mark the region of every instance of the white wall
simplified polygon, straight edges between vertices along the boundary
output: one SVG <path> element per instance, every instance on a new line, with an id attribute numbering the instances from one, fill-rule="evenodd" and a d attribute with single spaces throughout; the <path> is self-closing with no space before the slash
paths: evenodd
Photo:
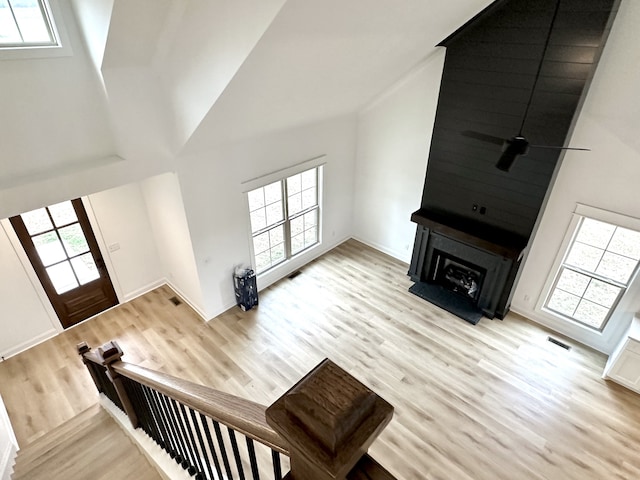
<path id="1" fill-rule="evenodd" d="M 7 357 L 56 334 L 57 330 L 53 322 L 58 320 L 49 316 L 52 311 L 47 311 L 36 291 L 7 234 L 14 232 L 8 221 L 3 221 L 0 230 L 0 303 L 2 307 L 2 314 L 0 318 L 0 355 Z"/>
<path id="2" fill-rule="evenodd" d="M 133 183 L 88 196 L 88 202 L 97 222 L 94 229 L 104 256 L 109 263 L 112 281 L 121 301 L 126 301 L 150 290 L 162 284 L 165 276 L 161 268 L 161 264 L 140 184 Z"/>
<path id="3" fill-rule="evenodd" d="M 120 301 L 126 301 L 163 283 L 166 276 L 156 246 L 156 240 L 140 184 L 134 183 L 90 195 L 85 201 L 92 226 Z M 8 220 L 3 220 L 0 232 L 0 301 L 4 305 L 0 323 L 0 355 L 7 357 L 30 347 L 62 330 L 61 326 L 51 305 Z M 120 248 L 109 251 L 115 243 Z M 181 200 L 178 196 L 179 205 L 181 209 Z"/>
<path id="4" fill-rule="evenodd" d="M 18 446 L 10 421 L 3 402 L 2 397 L 0 397 L 0 480 L 11 480 L 12 467 Z"/>
<path id="5" fill-rule="evenodd" d="M 147 179 L 141 183 L 142 192 L 146 205 L 151 227 L 156 243 L 160 264 L 168 283 L 204 318 L 208 318 L 207 312 L 204 306 L 201 287 L 195 262 L 190 232 L 186 217 L 180 185 L 175 174 L 167 173 Z M 198 207 L 206 211 L 210 205 L 203 204 Z"/>
<path id="6" fill-rule="evenodd" d="M 444 47 L 423 62 L 408 75 L 359 114 L 354 212 L 354 237 L 406 262 L 410 261 L 416 226 L 410 219 L 411 213 L 420 207 L 432 130 L 434 123 L 445 52 Z"/>
<path id="7" fill-rule="evenodd" d="M 206 2 L 191 0 L 174 3 L 164 35 L 159 43 L 158 54 L 153 62 L 176 117 L 177 141 L 181 148 L 227 86 L 269 25 L 283 4 L 285 0 L 263 0 L 259 2 L 248 0 L 235 0 L 231 2 Z"/>
<path id="8" fill-rule="evenodd" d="M 80 30 L 83 35 L 88 53 L 93 63 L 95 71 L 99 71 L 103 60 L 108 35 L 111 16 L 115 0 L 95 0 L 87 2 L 86 0 L 70 0 L 77 18 Z"/>
<path id="9" fill-rule="evenodd" d="M 324 205 L 322 210 L 323 238 L 321 247 L 300 255 L 297 259 L 275 269 L 270 275 L 259 278 L 259 288 L 263 288 L 273 281 L 351 236 L 356 122 L 354 116 L 347 116 L 233 144 L 229 144 L 196 156 L 184 158 L 178 172 L 202 290 L 205 310 L 210 318 L 235 305 L 232 277 L 235 265 L 250 265 L 250 230 L 243 182 L 293 166 L 303 161 L 325 154 L 324 179 Z"/>
<path id="10" fill-rule="evenodd" d="M 640 2 L 628 1 L 622 2 L 570 144 L 591 147 L 592 152 L 570 152 L 566 154 L 533 242 L 512 302 L 512 309 L 609 354 L 631 320 L 634 312 L 640 310 L 640 281 L 636 281 L 629 294 L 620 305 L 602 334 L 576 327 L 535 309 L 548 276 L 554 274 L 551 269 L 577 202 L 633 217 L 640 218 L 640 203 L 638 195 L 638 180 L 640 176 L 640 137 L 637 131 L 640 102 L 636 89 L 640 82 L 640 51 L 637 47 L 637 26 L 640 21 Z"/>
<path id="11" fill-rule="evenodd" d="M 55 176 L 58 169 L 81 168 L 84 163 L 114 154 L 114 140 L 110 130 L 105 98 L 97 76 L 85 52 L 82 41 L 77 31 L 73 14 L 67 2 L 61 1 L 63 18 L 73 51 L 71 56 L 47 58 L 0 60 L 0 134 L 2 153 L 0 157 L 0 189 L 28 182 L 36 176 Z"/>
<path id="12" fill-rule="evenodd" d="M 640 138 L 636 130 L 640 101 L 636 93 L 640 78 L 640 71 L 635 67 L 640 61 L 634 29 L 640 20 L 640 3 L 623 1 L 571 141 L 573 145 L 590 147 L 593 152 L 567 152 L 515 291 L 511 309 L 600 350 L 610 352 L 630 321 L 633 313 L 640 310 L 640 282 L 636 281 L 626 298 L 622 301 L 604 333 L 599 334 L 555 318 L 534 309 L 549 275 L 577 202 L 635 217 L 640 218 L 640 204 L 635 193 L 640 172 Z M 416 226 L 409 221 L 410 213 L 419 207 L 438 92 L 443 56 L 443 51 L 432 58 L 359 114 L 354 221 L 354 236 L 404 261 L 409 261 L 411 253 L 405 246 L 412 244 Z"/>

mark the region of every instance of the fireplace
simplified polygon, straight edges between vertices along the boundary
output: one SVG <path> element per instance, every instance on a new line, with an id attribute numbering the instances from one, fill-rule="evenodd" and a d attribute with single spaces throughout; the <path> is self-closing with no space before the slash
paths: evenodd
<path id="1" fill-rule="evenodd" d="M 452 216 L 422 209 L 412 215 L 412 220 L 418 224 L 409 275 L 416 284 L 409 290 L 425 299 L 474 324 L 483 316 L 502 319 L 508 312 L 513 286 L 526 243 L 525 239 L 494 228 L 490 229 L 463 221 Z"/>
<path id="2" fill-rule="evenodd" d="M 434 253 L 434 259 L 431 263 L 428 277 L 429 281 L 434 283 L 476 305 L 477 303 L 482 286 L 483 279 L 486 273 L 485 269 L 440 251 L 436 250 Z"/>

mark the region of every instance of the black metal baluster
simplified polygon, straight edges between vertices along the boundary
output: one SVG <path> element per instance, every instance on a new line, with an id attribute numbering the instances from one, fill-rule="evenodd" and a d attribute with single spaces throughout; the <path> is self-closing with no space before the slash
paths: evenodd
<path id="1" fill-rule="evenodd" d="M 220 426 L 218 422 L 214 420 L 212 420 L 214 427 L 223 462 L 229 479 L 233 479 L 233 476 L 231 472 L 231 468 L 229 462 L 221 431 Z"/>
<path id="2" fill-rule="evenodd" d="M 158 392 L 149 388 L 148 389 L 148 393 L 157 410 L 159 422 L 165 430 L 168 441 L 168 446 L 170 448 L 169 455 L 179 464 L 181 464 L 183 460 L 178 443 L 177 438 L 165 406 Z"/>
<path id="3" fill-rule="evenodd" d="M 153 403 L 151 394 L 147 392 L 148 388 L 142 385 L 141 386 L 139 394 L 144 400 L 147 406 L 147 410 L 149 419 L 152 424 L 157 436 L 156 441 L 160 447 L 164 449 L 169 454 L 171 449 L 166 432 L 160 420 L 156 405 Z"/>
<path id="4" fill-rule="evenodd" d="M 190 475 L 195 475 L 196 471 L 195 463 L 195 459 L 193 457 L 193 453 L 190 448 L 184 423 L 182 416 L 181 416 L 177 401 L 172 398 L 168 397 L 169 403 L 173 406 L 174 418 L 176 422 L 181 433 L 181 436 L 186 457 L 183 466 L 185 462 L 187 465 L 186 469 Z"/>
<path id="5" fill-rule="evenodd" d="M 231 428 L 227 427 L 229 438 L 231 442 L 232 448 L 240 479 L 241 480 L 245 480 L 244 472 L 243 470 L 242 463 L 238 446 L 235 435 L 235 431 Z"/>
<path id="6" fill-rule="evenodd" d="M 253 476 L 253 480 L 260 480 L 259 473 L 253 440 L 249 437 L 245 437 L 248 451 L 251 468 L 251 472 Z"/>
<path id="7" fill-rule="evenodd" d="M 278 451 L 272 450 L 272 461 L 274 472 L 274 479 L 277 480 L 282 480 L 282 470 L 281 466 L 280 455 Z"/>
<path id="8" fill-rule="evenodd" d="M 195 475 L 197 480 L 201 480 L 204 478 L 203 471 L 204 473 L 204 468 L 201 457 L 200 458 L 198 447 L 195 441 L 195 438 L 193 434 L 193 428 L 196 428 L 195 425 L 192 425 L 187 414 L 187 409 L 182 403 L 178 403 L 180 408 L 185 426 L 188 436 L 188 440 L 189 444 L 194 460 L 193 466 L 196 468 L 197 472 Z"/>
<path id="9" fill-rule="evenodd" d="M 131 401 L 134 410 L 138 418 L 140 428 L 157 443 L 159 442 L 154 426 L 149 416 L 146 401 L 142 398 L 140 393 L 141 387 L 138 383 L 125 377 L 122 378 L 123 385 L 128 396 Z"/>
<path id="10" fill-rule="evenodd" d="M 98 382 L 97 388 L 99 393 L 106 393 L 104 387 L 104 380 L 103 375 L 104 377 L 103 369 L 99 369 L 98 366 L 91 362 L 88 362 L 87 365 L 92 371 L 94 375 L 93 376 Z"/>
<path id="11" fill-rule="evenodd" d="M 102 393 L 116 405 L 120 410 L 124 412 L 123 406 L 113 384 L 107 375 L 107 370 L 105 367 L 93 364 L 91 364 L 101 384 L 99 390 Z"/>
<path id="12" fill-rule="evenodd" d="M 224 477 L 223 476 L 218 456 L 218 453 L 216 449 L 212 438 L 207 419 L 202 413 L 200 416 L 201 422 L 204 430 L 205 436 L 209 445 L 211 453 L 213 458 L 218 480 Z"/>
<path id="13" fill-rule="evenodd" d="M 150 413 L 148 405 L 142 394 L 142 388 L 140 384 L 132 380 L 127 381 L 129 382 L 125 382 L 125 388 L 128 392 L 129 397 L 133 403 L 134 410 L 139 420 L 141 428 L 157 443 L 161 441 Z"/>
<path id="14" fill-rule="evenodd" d="M 172 437 L 176 447 L 176 452 L 175 461 L 185 469 L 188 467 L 188 463 L 185 451 L 182 444 L 178 427 L 169 404 L 169 399 L 164 395 L 156 391 L 156 393 L 163 407 L 163 413 L 171 429 Z"/>
<path id="15" fill-rule="evenodd" d="M 206 446 L 203 439 L 202 432 L 202 426 L 198 422 L 196 414 L 193 409 L 189 408 L 189 410 L 196 434 L 200 447 L 202 453 L 202 457 L 206 465 L 210 480 L 214 480 L 214 476 L 208 454 Z"/>

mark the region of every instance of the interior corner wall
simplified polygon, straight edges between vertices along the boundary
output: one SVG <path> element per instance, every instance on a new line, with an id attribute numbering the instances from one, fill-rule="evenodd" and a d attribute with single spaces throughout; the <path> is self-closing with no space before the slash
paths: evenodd
<path id="1" fill-rule="evenodd" d="M 5 229 L 11 227 L 8 221 L 3 221 L 0 230 L 0 303 L 2 307 L 2 315 L 0 315 L 0 355 L 6 357 L 12 355 L 56 334 L 57 330 L 37 293 L 10 240 Z"/>
<path id="2" fill-rule="evenodd" d="M 322 244 L 317 248 L 312 248 L 257 279 L 260 290 L 352 236 L 352 215 L 356 125 L 355 116 L 351 115 L 221 146 L 204 153 L 183 158 L 178 171 L 198 271 L 201 283 L 205 308 L 210 319 L 236 304 L 232 281 L 234 269 L 237 265 L 251 265 L 250 230 L 244 182 L 294 166 L 306 160 L 325 155 L 322 215 Z"/>
<path id="3" fill-rule="evenodd" d="M 360 112 L 358 120 L 356 174 L 354 212 L 354 236 L 365 243 L 408 263 L 410 259 L 416 226 L 410 220 L 411 213 L 420 207 L 430 143 L 434 122 L 444 61 L 445 49 L 441 48 L 367 108 Z"/>
<path id="4" fill-rule="evenodd" d="M 6 188 L 40 179 L 44 176 L 57 176 L 60 170 L 90 168 L 95 160 L 113 155 L 115 148 L 115 140 L 111 129 L 107 107 L 107 101 L 97 75 L 87 56 L 70 7 L 67 1 L 61 1 L 61 8 L 73 55 L 48 58 L 25 58 L 0 61 L 0 142 L 2 149 L 0 160 L 0 188 Z"/>
<path id="5" fill-rule="evenodd" d="M 90 195 L 88 201 L 96 222 L 94 229 L 103 254 L 111 268 L 111 279 L 121 301 L 127 301 L 156 287 L 164 282 L 164 275 L 160 266 L 161 264 L 140 183 L 132 183 Z"/>
<path id="6" fill-rule="evenodd" d="M 156 244 L 156 232 L 152 229 L 151 222 L 142 188 L 139 183 L 132 183 L 89 195 L 85 202 L 90 221 L 120 301 L 127 301 L 164 283 L 166 279 Z M 3 220 L 0 232 L 0 300 L 4 304 L 3 313 L 0 317 L 0 354 L 6 357 L 17 353 L 55 335 L 62 329 L 35 274 L 27 271 L 32 268 L 25 254 L 15 250 L 22 248 L 8 220 Z"/>
<path id="7" fill-rule="evenodd" d="M 11 480 L 14 460 L 18 447 L 17 441 L 8 415 L 3 401 L 0 395 L 0 480 Z"/>
<path id="8" fill-rule="evenodd" d="M 157 249 L 160 264 L 167 282 L 182 298 L 204 318 L 209 318 L 204 306 L 198 273 L 195 263 L 191 237 L 184 208 L 183 197 L 178 179 L 174 173 L 164 173 L 147 179 L 140 183 Z"/>
<path id="9" fill-rule="evenodd" d="M 637 277 L 628 294 L 619 304 L 603 332 L 597 332 L 557 318 L 537 309 L 536 305 L 545 293 L 543 289 L 548 278 L 555 273 L 552 269 L 577 203 L 615 212 L 640 219 L 640 204 L 637 193 L 640 174 L 640 138 L 637 133 L 640 108 L 637 86 L 640 82 L 640 71 L 635 67 L 640 61 L 636 38 L 637 25 L 640 21 L 640 2 L 623 0 L 569 144 L 591 148 L 591 152 L 567 152 L 564 158 L 534 237 L 513 297 L 512 310 L 603 352 L 610 353 L 640 307 L 640 281 Z"/>

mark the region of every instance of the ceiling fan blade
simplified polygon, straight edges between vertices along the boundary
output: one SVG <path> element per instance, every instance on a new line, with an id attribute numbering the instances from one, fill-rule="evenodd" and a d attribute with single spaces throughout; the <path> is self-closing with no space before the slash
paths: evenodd
<path id="1" fill-rule="evenodd" d="M 587 148 L 567 147 L 554 146 L 538 145 L 529 145 L 530 147 L 539 148 L 553 149 L 560 150 L 566 150 L 585 151 L 591 151 L 591 149 Z"/>
<path id="2" fill-rule="evenodd" d="M 515 150 L 511 148 L 507 148 L 502 154 L 496 164 L 496 168 L 503 171 L 508 172 L 510 169 L 518 154 Z"/>
<path id="3" fill-rule="evenodd" d="M 469 130 L 461 131 L 461 135 L 478 140 L 502 146 L 505 140 L 505 139 L 491 135 Z"/>

